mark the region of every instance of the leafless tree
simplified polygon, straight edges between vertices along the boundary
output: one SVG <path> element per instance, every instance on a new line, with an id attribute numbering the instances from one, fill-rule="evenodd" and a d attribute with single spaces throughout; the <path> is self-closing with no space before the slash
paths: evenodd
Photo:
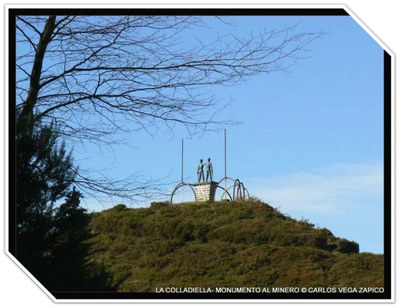
<path id="1" fill-rule="evenodd" d="M 17 81 L 17 110 L 22 114 L 31 114 L 45 122 L 56 122 L 61 134 L 72 142 L 88 140 L 106 144 L 112 143 L 122 132 L 131 133 L 137 130 L 151 130 L 162 123 L 171 129 L 177 124 L 181 124 L 192 134 L 202 132 L 218 122 L 213 116 L 221 108 L 206 90 L 208 86 L 231 85 L 258 74 L 285 70 L 302 57 L 308 44 L 323 34 L 321 33 L 297 33 L 295 27 L 286 27 L 280 30 L 271 30 L 241 38 L 230 34 L 208 43 L 199 41 L 189 43 L 181 41 L 186 30 L 203 24 L 201 18 L 189 16 L 17 16 L 16 24 L 17 34 Z M 135 182 L 135 187 L 126 186 L 127 180 L 122 182 L 90 178 L 80 173 L 78 179 L 85 189 L 129 197 L 146 191 L 146 187 Z"/>

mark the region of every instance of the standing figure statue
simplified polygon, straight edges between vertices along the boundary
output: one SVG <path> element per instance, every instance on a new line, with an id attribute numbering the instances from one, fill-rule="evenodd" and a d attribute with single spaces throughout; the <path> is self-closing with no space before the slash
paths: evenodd
<path id="1" fill-rule="evenodd" d="M 201 178 L 204 183 L 204 173 L 203 168 L 204 166 L 203 161 L 201 158 L 200 161 L 197 171 L 198 177 L 198 182 L 202 181 L 201 180 Z"/>
<path id="2" fill-rule="evenodd" d="M 211 182 L 212 181 L 213 175 L 213 168 L 210 158 L 208 158 L 207 166 L 206 181 L 208 182 L 209 177 Z"/>

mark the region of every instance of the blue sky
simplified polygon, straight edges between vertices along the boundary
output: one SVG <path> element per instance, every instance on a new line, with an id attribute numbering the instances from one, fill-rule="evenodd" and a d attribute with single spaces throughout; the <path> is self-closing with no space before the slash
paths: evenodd
<path id="1" fill-rule="evenodd" d="M 296 30 L 313 32 L 324 31 L 328 34 L 309 45 L 310 57 L 301 61 L 288 72 L 278 72 L 257 76 L 232 87 L 213 87 L 205 90 L 211 92 L 221 104 L 230 103 L 229 107 L 219 114 L 219 119 L 237 121 L 238 125 L 221 126 L 219 130 L 206 133 L 199 137 L 190 138 L 184 128 L 176 127 L 172 134 L 161 125 L 153 137 L 144 132 L 135 134 L 127 144 L 100 151 L 94 146 L 87 145 L 83 148 L 75 148 L 74 154 L 78 161 L 97 169 L 107 168 L 109 174 L 115 177 L 122 177 L 138 172 L 145 178 L 166 178 L 166 181 L 178 183 L 180 179 L 180 154 L 181 138 L 185 141 L 184 176 L 186 182 L 195 182 L 198 159 L 212 157 L 216 180 L 224 176 L 223 128 L 227 128 L 228 140 L 228 175 L 243 181 L 251 194 L 262 199 L 295 219 L 303 218 L 320 227 L 327 227 L 337 236 L 344 237 L 359 243 L 361 251 L 383 253 L 383 50 L 351 17 L 231 17 L 234 26 L 228 26 L 216 21 L 210 21 L 211 28 L 194 29 L 186 33 L 184 39 L 191 42 L 192 34 L 201 39 L 211 39 L 221 32 L 230 31 L 239 36 L 265 29 L 278 28 L 299 23 Z M 145 205 L 114 199 L 100 204 L 95 200 L 86 197 L 84 205 L 90 210 L 101 210 L 121 202 L 133 207 Z"/>

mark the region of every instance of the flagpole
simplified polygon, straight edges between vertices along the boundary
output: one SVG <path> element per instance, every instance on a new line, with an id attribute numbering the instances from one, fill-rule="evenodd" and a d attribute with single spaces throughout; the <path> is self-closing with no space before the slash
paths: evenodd
<path id="1" fill-rule="evenodd" d="M 223 194 L 226 194 L 226 188 L 227 190 L 226 182 L 227 178 L 226 180 L 227 174 L 227 154 L 226 137 L 226 129 L 224 129 L 224 154 L 225 174 L 224 179 L 225 177 L 225 193 Z"/>
<path id="2" fill-rule="evenodd" d="M 181 148 L 181 183 L 183 183 L 183 171 L 184 165 L 183 161 L 184 153 L 184 141 L 182 137 Z M 182 186 L 181 193 L 181 203 L 183 203 L 183 188 Z"/>

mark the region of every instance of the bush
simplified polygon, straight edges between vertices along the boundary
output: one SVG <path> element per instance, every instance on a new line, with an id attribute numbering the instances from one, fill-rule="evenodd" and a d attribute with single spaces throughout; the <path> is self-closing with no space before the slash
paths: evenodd
<path id="1" fill-rule="evenodd" d="M 115 206 L 112 208 L 112 211 L 119 212 L 127 209 L 126 205 L 122 204 L 119 204 Z"/>
<path id="2" fill-rule="evenodd" d="M 353 241 L 349 241 L 345 239 L 339 239 L 337 242 L 339 252 L 344 253 L 358 253 L 359 251 L 359 244 Z"/>
<path id="3" fill-rule="evenodd" d="M 150 208 L 153 210 L 155 210 L 163 208 L 168 206 L 171 204 L 168 202 L 152 202 Z"/>

